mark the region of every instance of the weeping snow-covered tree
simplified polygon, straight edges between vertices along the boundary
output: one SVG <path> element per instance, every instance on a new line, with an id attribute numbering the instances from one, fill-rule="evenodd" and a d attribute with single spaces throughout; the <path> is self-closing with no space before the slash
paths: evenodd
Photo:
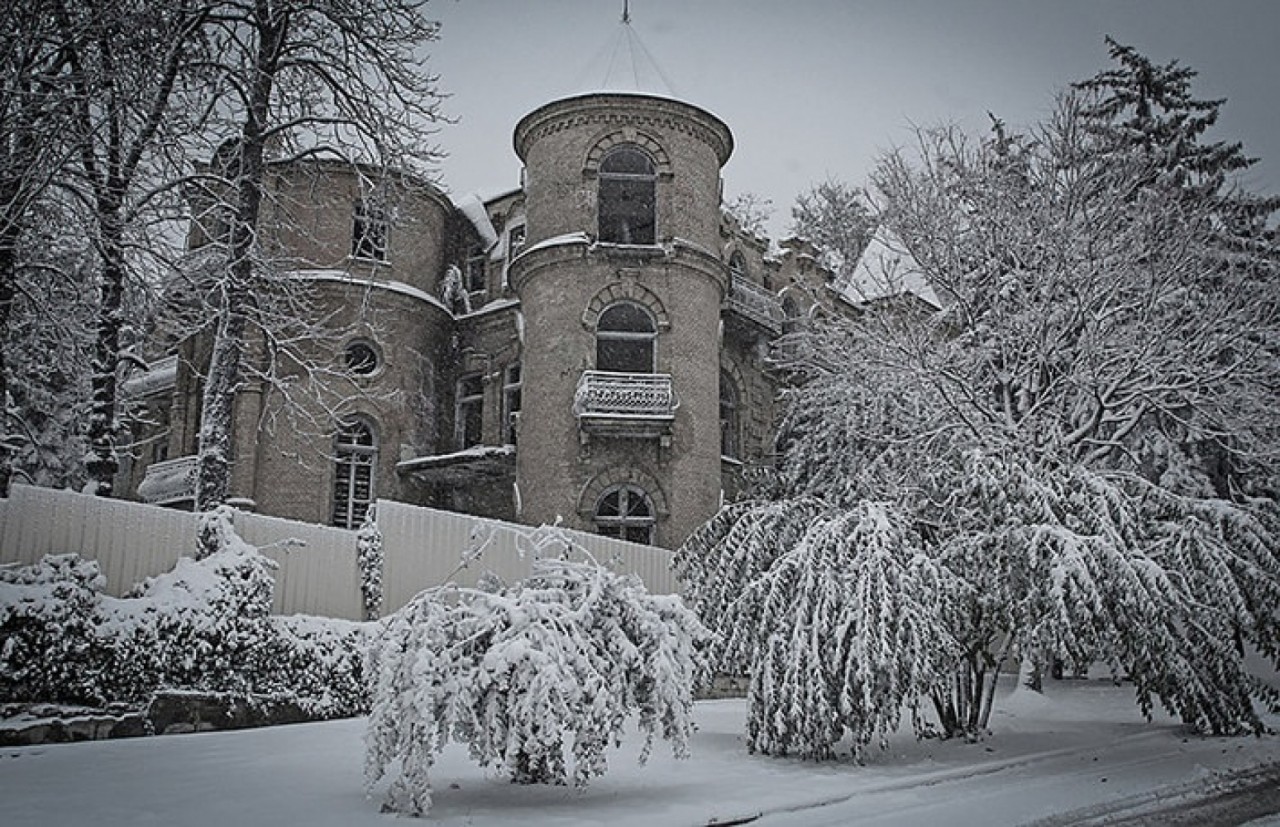
<path id="1" fill-rule="evenodd" d="M 366 780 L 372 788 L 395 763 L 400 769 L 387 794 L 386 809 L 423 816 L 431 806 L 429 770 L 439 752 L 450 742 L 467 743 L 472 758 L 483 766 L 495 766 L 517 783 L 584 784 L 607 771 L 605 750 L 619 743 L 625 723 L 634 716 L 646 737 L 645 758 L 656 735 L 671 742 L 674 754 L 684 758 L 692 728 L 692 693 L 706 631 L 676 595 L 650 595 L 635 576 L 620 576 L 594 563 L 548 558 L 535 561 L 532 575 L 520 584 L 488 590 L 445 586 L 425 591 L 391 617 L 370 651 L 368 671 L 373 681 L 373 708 L 366 737 Z M 569 546 L 554 530 L 535 544 Z"/>
<path id="2" fill-rule="evenodd" d="M 1062 98 L 1046 122 L 1022 134 L 997 121 L 990 138 L 974 142 L 954 129 L 923 131 L 916 152 L 889 154 L 873 175 L 880 227 L 907 251 L 942 303 L 934 313 L 915 303 L 884 303 L 815 321 L 789 350 L 798 385 L 788 391 L 777 471 L 766 492 L 786 510 L 815 499 L 832 514 L 864 515 L 869 503 L 890 503 L 942 587 L 929 622 L 945 630 L 948 652 L 936 661 L 928 692 L 945 733 L 972 735 L 986 727 L 1000 662 L 1103 662 L 1132 680 L 1144 711 L 1158 703 L 1205 732 L 1259 731 L 1258 703 L 1275 706 L 1280 698 L 1244 668 L 1249 648 L 1280 663 L 1280 491 L 1275 473 L 1280 427 L 1273 396 L 1280 382 L 1279 254 L 1267 218 L 1274 203 L 1240 191 L 1229 174 L 1248 165 L 1238 145 L 1203 144 L 1202 135 L 1219 103 L 1195 102 L 1186 91 L 1191 74 L 1113 50 L 1122 66 Z M 761 517 L 728 509 L 681 554 L 713 553 L 687 570 L 699 610 L 712 621 L 732 604 L 756 650 L 726 649 L 727 663 L 763 672 L 766 657 L 794 664 L 807 656 L 794 612 L 831 594 L 825 581 L 797 579 L 790 605 L 746 615 L 785 554 L 808 555 L 827 513 L 809 506 L 812 522 L 770 527 L 759 540 L 746 537 Z M 882 701 L 864 696 L 864 719 L 883 712 Z M 866 635 L 885 627 L 883 619 L 863 620 Z M 774 724 L 753 712 L 753 732 Z"/>
<path id="3" fill-rule="evenodd" d="M 855 756 L 876 739 L 881 743 L 897 728 L 903 708 L 909 709 L 916 732 L 926 731 L 921 706 L 948 668 L 954 647 L 944 621 L 943 601 L 957 588 L 946 571 L 927 552 L 904 516 L 890 506 L 866 501 L 846 510 L 817 499 L 805 497 L 777 502 L 753 501 L 731 505 L 698 531 L 676 555 L 676 569 L 690 588 L 690 600 L 719 633 L 717 669 L 751 674 L 747 731 L 749 749 L 768 754 L 820 759 L 834 757 L 837 744 L 851 737 Z"/>

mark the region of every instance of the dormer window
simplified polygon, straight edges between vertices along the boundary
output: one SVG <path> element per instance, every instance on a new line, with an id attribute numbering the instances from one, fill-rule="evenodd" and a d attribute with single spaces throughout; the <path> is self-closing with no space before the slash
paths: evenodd
<path id="1" fill-rule="evenodd" d="M 604 243 L 651 245 L 656 242 L 656 175 L 654 163 L 643 151 L 633 146 L 621 146 L 610 151 L 602 160 L 599 167 L 598 226 L 599 240 Z"/>
<path id="2" fill-rule="evenodd" d="M 356 258 L 378 261 L 387 261 L 388 222 L 385 210 L 378 204 L 366 199 L 360 199 L 355 202 L 353 210 L 353 226 L 351 255 Z"/>

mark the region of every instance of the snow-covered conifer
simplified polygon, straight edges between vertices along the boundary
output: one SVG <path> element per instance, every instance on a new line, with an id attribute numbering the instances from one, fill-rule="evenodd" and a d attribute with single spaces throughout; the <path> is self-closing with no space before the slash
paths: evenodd
<path id="1" fill-rule="evenodd" d="M 361 592 L 366 620 L 376 620 L 381 616 L 383 596 L 382 574 L 384 561 L 383 538 L 376 521 L 375 507 L 369 507 L 357 534 L 357 563 L 359 568 Z"/>

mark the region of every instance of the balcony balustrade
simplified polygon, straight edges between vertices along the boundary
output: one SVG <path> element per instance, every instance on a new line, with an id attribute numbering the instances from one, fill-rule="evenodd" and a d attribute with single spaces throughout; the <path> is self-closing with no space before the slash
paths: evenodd
<path id="1" fill-rule="evenodd" d="M 766 330 L 773 337 L 781 334 L 785 317 L 781 302 L 774 294 L 754 283 L 743 279 L 734 279 L 723 305 L 724 309 L 736 314 Z"/>
<path id="2" fill-rule="evenodd" d="M 667 374 L 642 374 L 584 371 L 576 391 L 573 409 L 583 433 L 611 436 L 647 438 L 669 436 L 678 402 L 673 389 L 671 376 Z"/>

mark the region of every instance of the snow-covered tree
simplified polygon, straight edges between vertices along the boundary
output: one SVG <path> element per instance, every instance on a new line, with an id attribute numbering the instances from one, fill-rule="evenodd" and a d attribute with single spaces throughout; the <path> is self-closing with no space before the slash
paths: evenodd
<path id="1" fill-rule="evenodd" d="M 146 238 L 150 223 L 165 216 L 158 207 L 167 203 L 172 214 L 174 184 L 181 176 L 182 155 L 174 144 L 179 134 L 198 127 L 199 111 L 183 113 L 178 94 L 200 61 L 201 32 L 214 9 L 207 0 L 133 0 L 105 4 L 59 0 L 49 2 L 48 13 L 56 19 L 68 70 L 63 92 L 71 113 L 67 138 L 74 160 L 61 171 L 59 182 L 85 205 L 87 235 L 92 241 L 97 261 L 96 274 L 89 284 L 97 297 L 97 321 L 94 339 L 88 433 L 87 471 L 95 492 L 110 497 L 118 464 L 117 436 L 121 429 L 116 390 L 131 316 L 137 321 L 137 302 L 129 302 L 127 293 L 144 287 L 135 263 L 138 253 L 171 247 L 161 239 Z"/>
<path id="2" fill-rule="evenodd" d="M 484 766 L 495 766 L 518 783 L 583 784 L 607 771 L 606 749 L 619 743 L 626 721 L 634 716 L 647 738 L 642 761 L 657 735 L 671 742 L 674 754 L 685 757 L 692 727 L 692 697 L 705 630 L 677 596 L 650 595 L 635 576 L 619 576 L 591 561 L 546 558 L 535 561 L 532 575 L 520 584 L 488 590 L 444 586 L 427 590 L 389 618 L 369 654 L 374 700 L 366 740 L 366 783 L 371 789 L 394 764 L 400 769 L 387 794 L 386 809 L 423 816 L 431 806 L 430 766 L 449 742 L 467 743 L 472 758 Z M 555 529 L 540 529 L 566 552 L 574 546 Z"/>
<path id="3" fill-rule="evenodd" d="M 213 281 L 203 286 L 214 336 L 211 362 L 204 381 L 196 494 L 197 507 L 205 510 L 226 500 L 229 482 L 233 402 L 251 367 L 250 348 L 264 349 L 275 367 L 310 364 L 298 342 L 324 340 L 315 334 L 316 317 L 301 285 L 282 276 L 259 230 L 270 164 L 317 157 L 336 159 L 379 176 L 403 173 L 407 180 L 427 180 L 436 156 L 430 137 L 439 116 L 435 77 L 425 70 L 423 45 L 436 38 L 438 26 L 424 18 L 422 4 L 413 0 L 385 0 L 356 4 L 318 4 L 296 0 L 235 0 L 221 3 L 206 33 L 214 60 L 204 69 L 215 97 L 207 133 L 216 137 L 219 148 L 198 182 L 198 197 L 210 203 L 226 228 Z M 312 327 L 308 335 L 273 330 L 281 320 L 298 317 L 299 304 Z M 264 313 L 262 303 L 275 297 L 292 312 Z M 276 374 L 270 369 L 251 378 L 268 383 Z"/>
<path id="4" fill-rule="evenodd" d="M 1102 662 L 1132 681 L 1144 711 L 1159 703 L 1204 732 L 1260 730 L 1259 704 L 1274 706 L 1278 695 L 1247 674 L 1244 653 L 1251 647 L 1277 662 L 1280 592 L 1280 514 L 1275 473 L 1280 419 L 1273 398 L 1280 381 L 1277 248 L 1257 221 L 1233 223 L 1224 199 L 1231 179 L 1205 194 L 1156 173 L 1170 152 L 1112 151 L 1114 136 L 1099 126 L 1101 90 L 1064 94 L 1052 115 L 1036 129 L 1017 134 L 997 120 L 990 139 L 973 142 L 953 128 L 923 131 L 915 154 L 891 153 L 874 173 L 878 220 L 900 240 L 941 300 L 941 309 L 869 308 L 814 321 L 793 349 L 797 385 L 787 391 L 776 472 L 761 491 L 789 510 L 812 498 L 833 514 L 862 515 L 874 503 L 889 503 L 944 586 L 930 619 L 953 643 L 928 690 L 944 733 L 973 735 L 985 728 L 1002 662 Z M 750 541 L 734 534 L 762 521 L 730 510 L 717 519 L 734 523 L 700 545 L 723 550 L 688 570 L 693 595 L 720 590 L 747 605 L 785 553 L 810 555 L 821 518 Z M 758 655 L 748 660 L 731 648 L 728 663 L 763 672 L 763 659 L 796 664 L 805 654 L 794 617 L 742 616 Z M 815 580 L 800 580 L 789 598 L 796 607 L 823 604 L 822 561 L 807 560 Z M 1188 128 L 1173 144 L 1191 158 L 1199 131 Z M 865 717 L 884 712 L 869 699 Z M 727 609 L 703 598 L 711 613 Z M 1251 210 L 1262 202 L 1239 195 Z"/>
<path id="5" fill-rule="evenodd" d="M 832 179 L 824 182 L 799 195 L 792 209 L 792 232 L 817 246 L 821 253 L 824 265 L 834 273 L 838 284 L 846 282 L 871 238 L 876 222 L 866 195 L 860 188 Z"/>
<path id="6" fill-rule="evenodd" d="M 20 297 L 24 237 L 35 224 L 34 210 L 49 190 L 66 157 L 68 148 L 63 138 L 70 113 L 65 88 L 67 62 L 56 22 L 48 4 L 10 0 L 0 3 L 0 30 L 5 33 L 0 42 L 0 95 L 0 497 L 8 493 L 14 450 L 26 439 L 16 426 L 15 412 L 10 410 L 10 329 Z M 43 314 L 57 312 L 50 308 L 31 308 Z"/>
<path id="7" fill-rule="evenodd" d="M 357 533 L 357 560 L 360 576 L 360 587 L 366 620 L 377 620 L 381 615 L 383 603 L 383 594 L 382 573 L 384 564 L 383 538 L 376 521 L 376 509 L 370 506 Z"/>
<path id="8" fill-rule="evenodd" d="M 691 602 L 718 635 L 716 669 L 729 673 L 750 672 L 747 732 L 749 749 L 767 754 L 819 759 L 834 757 L 837 746 L 848 737 L 856 757 L 873 741 L 883 744 L 908 709 L 916 732 L 923 734 L 927 727 L 921 708 L 947 673 L 956 649 L 944 621 L 944 607 L 960 586 L 926 551 L 903 514 L 885 504 L 864 502 L 845 510 L 818 499 L 804 497 L 773 502 L 735 503 L 695 533 L 676 555 L 675 568 L 689 588 Z"/>

